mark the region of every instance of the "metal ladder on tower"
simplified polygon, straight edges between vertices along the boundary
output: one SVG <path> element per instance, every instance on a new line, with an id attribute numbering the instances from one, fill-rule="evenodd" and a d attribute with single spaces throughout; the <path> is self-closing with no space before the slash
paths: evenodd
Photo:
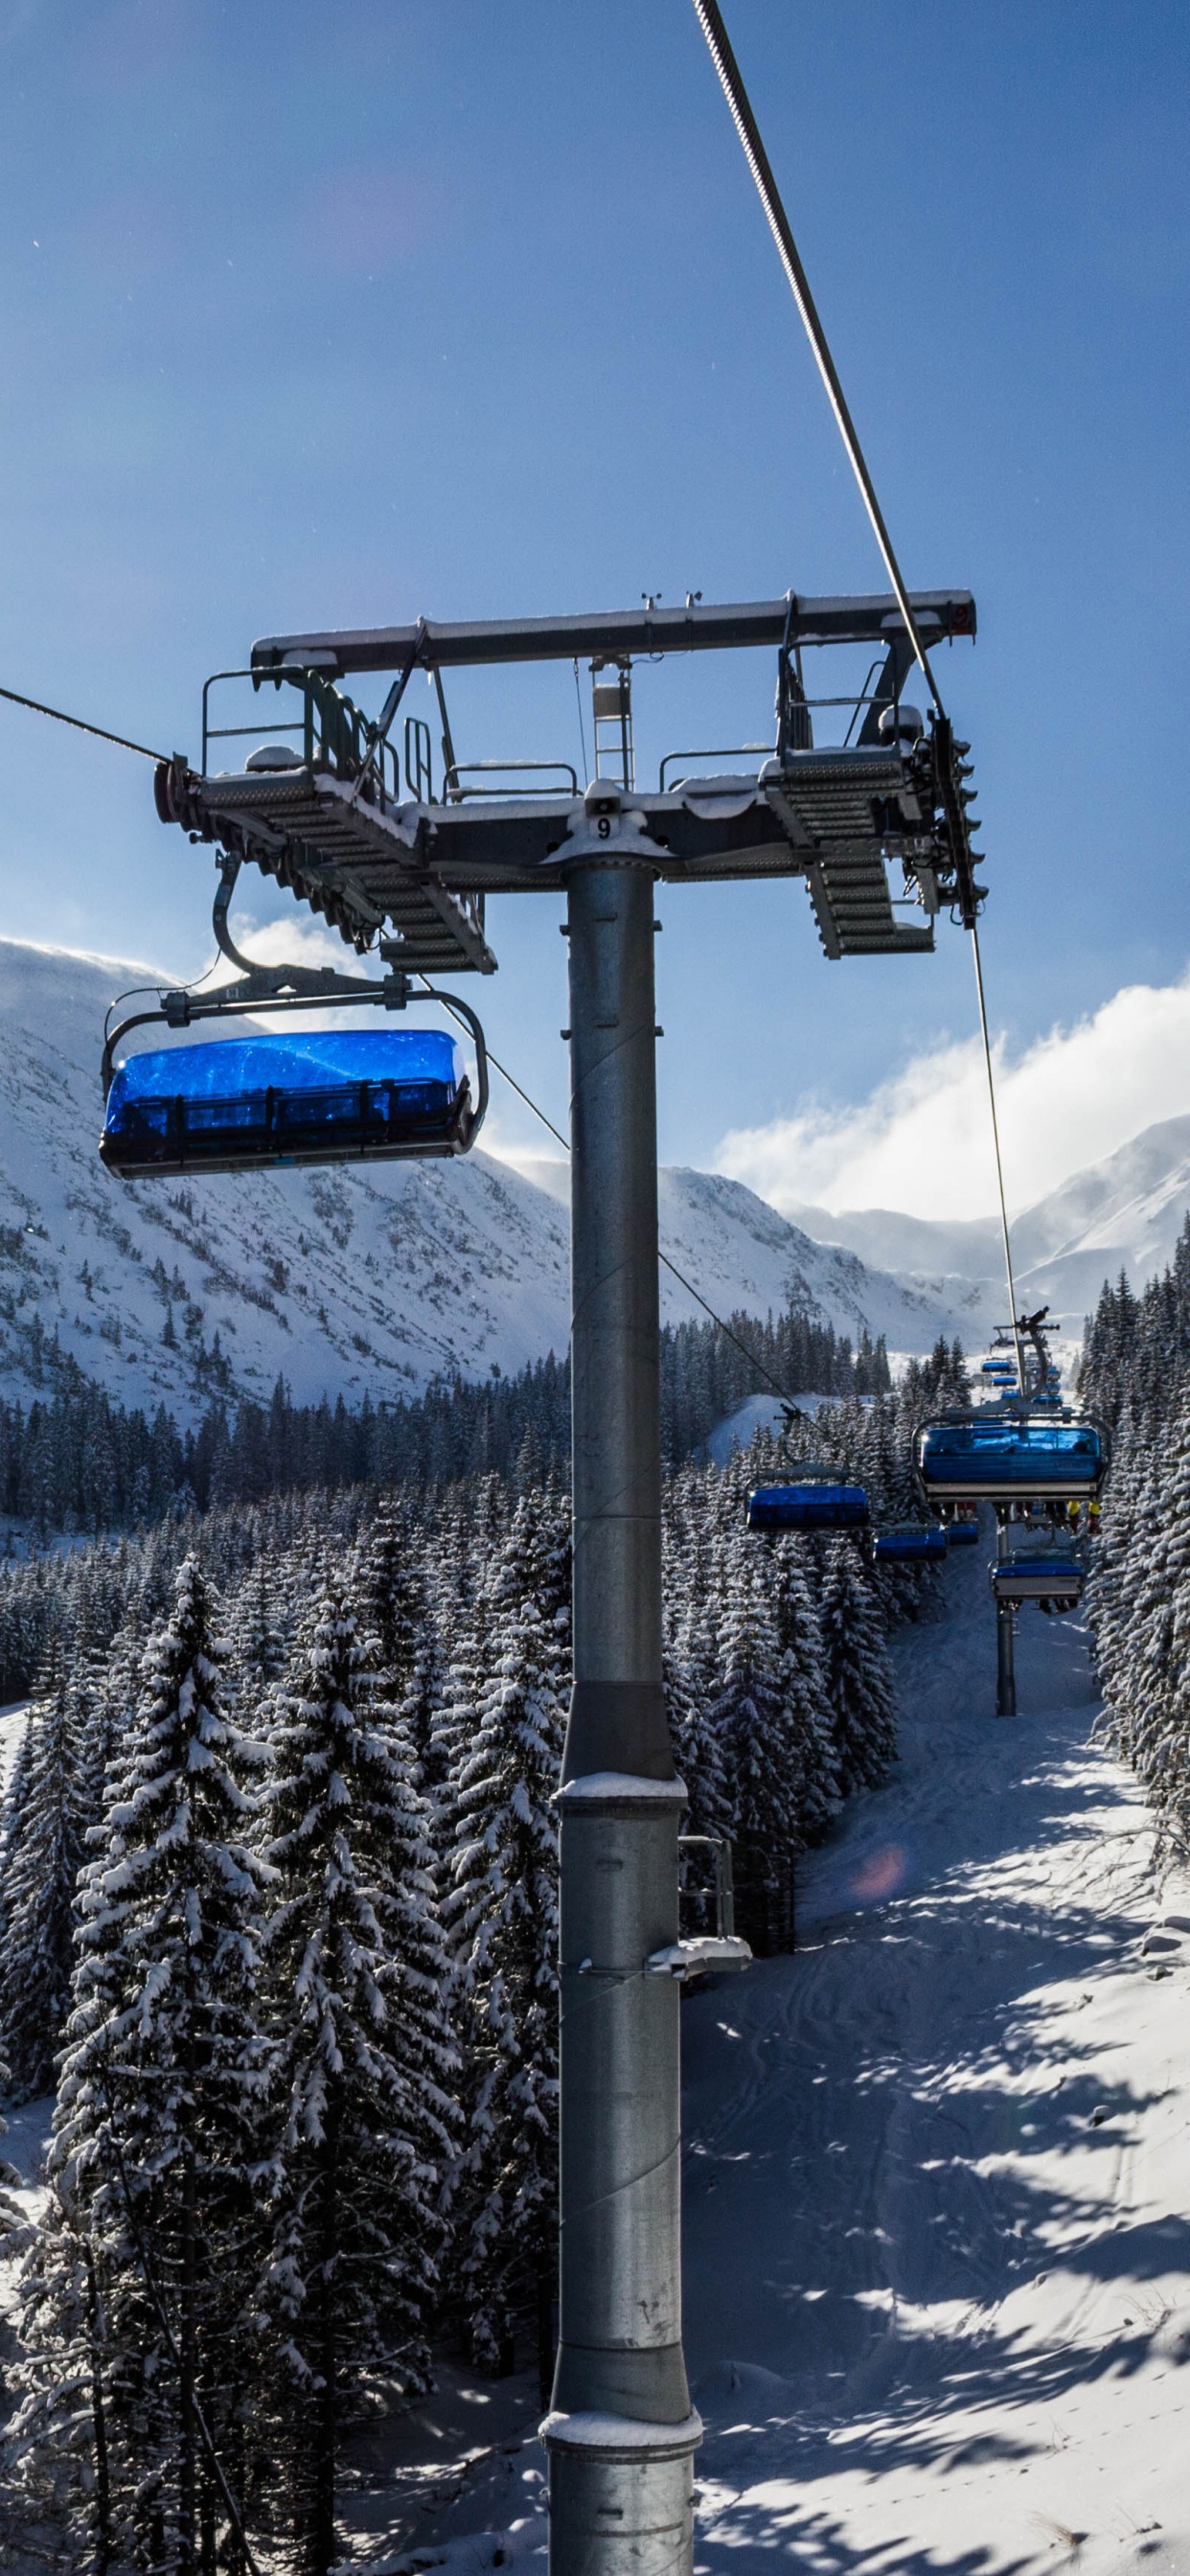
<path id="1" fill-rule="evenodd" d="M 595 776 L 616 780 L 627 792 L 633 791 L 635 783 L 631 696 L 631 659 L 623 655 L 591 661 Z M 615 673 L 613 678 L 602 678 L 604 672 Z"/>

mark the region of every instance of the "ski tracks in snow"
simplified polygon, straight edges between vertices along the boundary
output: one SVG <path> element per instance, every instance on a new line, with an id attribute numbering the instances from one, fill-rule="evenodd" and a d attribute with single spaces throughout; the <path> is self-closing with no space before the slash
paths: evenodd
<path id="1" fill-rule="evenodd" d="M 1186 2222 L 1190 2018 L 1179 1931 L 1155 1954 L 1141 1945 L 1178 1894 L 1154 1878 L 1152 1828 L 1133 1781 L 1089 1741 L 1096 1711 L 1082 1632 L 1026 1613 L 1018 1646 L 1021 1717 L 994 1718 L 994 1622 L 982 1553 L 947 1565 L 950 1616 L 898 1640 L 903 1759 L 889 1787 L 858 1802 L 802 1874 L 798 1952 L 693 2000 L 686 2013 L 686 2341 L 695 2393 L 708 2425 L 696 2567 L 712 2576 L 794 2562 L 813 2576 L 973 2576 L 1077 2563 L 1083 2576 L 1129 2567 L 1190 2571 L 1190 2512 L 1184 2499 L 1190 2344 L 1190 2229 Z"/>

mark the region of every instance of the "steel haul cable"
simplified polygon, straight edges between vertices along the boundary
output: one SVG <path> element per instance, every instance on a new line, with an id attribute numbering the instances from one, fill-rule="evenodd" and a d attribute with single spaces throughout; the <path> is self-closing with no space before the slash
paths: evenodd
<path id="1" fill-rule="evenodd" d="M 717 1 L 692 0 L 812 350 L 915 654 L 939 718 L 946 719 L 943 703 L 825 333 Z M 1023 1396 L 1025 1381 L 1017 1315 L 995 1098 L 994 1074 L 988 1032 L 977 926 L 972 918 L 971 929 L 979 1010 L 988 1079 L 1000 1210 L 1012 1329 L 1017 1352 L 1018 1382 Z"/>
<path id="2" fill-rule="evenodd" d="M 0 698 L 28 710 L 41 713 L 54 720 L 147 758 L 159 764 L 167 757 L 128 738 L 4 687 L 0 687 Z"/>

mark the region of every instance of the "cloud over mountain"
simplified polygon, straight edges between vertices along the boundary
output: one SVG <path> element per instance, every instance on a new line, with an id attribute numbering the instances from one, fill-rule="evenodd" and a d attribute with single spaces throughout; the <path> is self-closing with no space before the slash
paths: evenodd
<path id="1" fill-rule="evenodd" d="M 810 1202 L 833 1211 L 880 1208 L 949 1221 L 984 1217 L 995 1207 L 995 1177 L 983 1051 L 976 1038 L 925 1050 L 856 1106 L 839 1109 L 810 1106 L 796 1115 L 725 1135 L 715 1159 L 717 1166 L 790 1215 Z M 1129 985 L 1069 1029 L 1058 1025 L 1013 1057 L 1002 1038 L 994 1048 L 1001 1139 L 1010 1206 L 1025 1208 L 1147 1128 L 1190 1109 L 1190 975 L 1166 986 Z"/>

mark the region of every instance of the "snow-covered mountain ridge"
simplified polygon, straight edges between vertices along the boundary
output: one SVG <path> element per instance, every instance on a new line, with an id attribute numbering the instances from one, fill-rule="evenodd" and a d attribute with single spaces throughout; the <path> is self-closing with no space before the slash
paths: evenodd
<path id="1" fill-rule="evenodd" d="M 467 1377 L 514 1370 L 569 1341 L 569 1269 L 565 1166 L 515 1169 L 477 1151 L 466 1160 L 223 1176 L 192 1182 L 121 1184 L 97 1160 L 103 1015 L 112 996 L 146 977 L 143 966 L 0 940 L 0 1370 L 10 1399 L 40 1383 L 42 1346 L 52 1338 L 119 1401 L 190 1413 L 216 1393 L 266 1395 L 282 1371 L 295 1399 L 398 1400 L 457 1365 Z M 788 1304 L 857 1338 L 864 1325 L 896 1350 L 920 1350 L 964 1322 L 955 1304 L 869 1268 L 851 1248 L 819 1245 L 739 1183 L 704 1172 L 664 1170 L 660 1187 L 663 1249 L 718 1312 L 776 1310 Z M 701 1317 L 699 1303 L 662 1270 L 662 1310 L 668 1321 Z"/>
<path id="2" fill-rule="evenodd" d="M 1165 1269 L 1190 1206 L 1190 1117 L 1189 1113 L 1154 1124 L 1099 1163 L 1088 1166 L 1011 1219 L 1014 1272 L 1025 1305 L 1048 1304 L 1068 1336 L 1080 1338 L 1084 1318 L 1094 1307 L 1104 1280 L 1125 1268 L 1135 1289 Z M 881 1209 L 832 1213 L 804 1205 L 796 1210 L 798 1222 L 824 1244 L 834 1242 L 892 1273 L 902 1285 L 926 1297 L 962 1307 L 988 1327 L 1001 1318 L 1004 1306 L 999 1225 L 995 1217 L 957 1222 L 923 1219 Z"/>

